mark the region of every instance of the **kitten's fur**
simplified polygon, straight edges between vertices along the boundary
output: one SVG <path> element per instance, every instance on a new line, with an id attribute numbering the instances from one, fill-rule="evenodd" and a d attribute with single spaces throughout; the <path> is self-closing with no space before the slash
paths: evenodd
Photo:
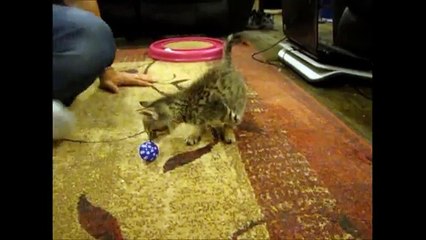
<path id="1" fill-rule="evenodd" d="M 224 52 L 224 57 L 220 63 L 212 67 L 188 88 L 175 94 L 167 96 L 153 102 L 139 102 L 144 108 L 140 110 L 143 117 L 143 121 L 145 129 L 148 133 L 151 139 L 155 139 L 157 130 L 167 128 L 170 132 L 179 123 L 188 123 L 195 126 L 195 130 L 186 139 L 186 144 L 191 145 L 198 143 L 207 128 L 212 128 L 216 136 L 227 143 L 231 143 L 235 142 L 235 136 L 233 130 L 242 120 L 246 105 L 247 95 L 247 90 L 244 79 L 232 66 L 231 59 L 231 54 L 233 35 L 229 35 L 225 43 Z"/>

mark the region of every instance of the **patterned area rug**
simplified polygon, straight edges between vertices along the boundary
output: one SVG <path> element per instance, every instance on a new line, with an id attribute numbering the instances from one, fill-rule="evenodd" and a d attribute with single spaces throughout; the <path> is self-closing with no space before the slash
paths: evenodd
<path id="1" fill-rule="evenodd" d="M 162 97 L 161 92 L 179 91 L 176 87 L 167 83 L 173 80 L 182 79 L 181 87 L 187 87 L 213 63 L 181 63 L 155 62 L 147 57 L 144 49 L 119 50 L 114 67 L 120 70 L 132 72 L 148 72 L 160 82 L 155 88 L 122 88 L 119 94 L 114 95 L 98 90 L 98 82 L 94 83 L 89 89 L 79 96 L 71 108 L 78 118 L 77 130 L 70 138 L 79 141 L 59 143 L 53 150 L 54 162 L 53 215 L 54 239 L 314 239 L 334 238 L 338 239 L 371 238 L 371 146 L 348 128 L 319 103 L 292 82 L 287 75 L 280 72 L 275 68 L 253 61 L 250 57 L 254 50 L 249 44 L 241 44 L 234 47 L 233 53 L 234 63 L 246 78 L 250 91 L 247 113 L 243 123 L 236 132 L 238 140 L 236 144 L 212 143 L 212 137 L 207 134 L 197 146 L 187 147 L 184 141 L 189 126 L 182 125 L 171 134 L 159 139 L 160 156 L 150 165 L 142 161 L 138 154 L 138 145 L 147 140 L 140 117 L 136 111 L 139 107 L 138 102 Z"/>

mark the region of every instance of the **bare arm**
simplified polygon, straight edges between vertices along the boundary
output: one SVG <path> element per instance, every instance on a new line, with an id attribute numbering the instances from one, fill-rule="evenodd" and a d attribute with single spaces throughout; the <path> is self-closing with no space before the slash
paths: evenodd
<path id="1" fill-rule="evenodd" d="M 118 92 L 120 86 L 139 86 L 144 87 L 151 86 L 155 82 L 148 75 L 144 74 L 136 74 L 116 71 L 113 67 L 108 67 L 100 76 L 100 88 L 108 91 L 114 93 Z"/>

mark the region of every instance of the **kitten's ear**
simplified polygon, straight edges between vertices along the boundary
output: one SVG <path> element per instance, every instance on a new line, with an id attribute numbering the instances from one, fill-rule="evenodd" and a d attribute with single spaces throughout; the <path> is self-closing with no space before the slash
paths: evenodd
<path id="1" fill-rule="evenodd" d="M 144 101 L 140 101 L 139 103 L 141 106 L 146 108 L 150 106 L 152 102 Z"/>
<path id="2" fill-rule="evenodd" d="M 154 120 L 158 120 L 159 118 L 159 117 L 158 113 L 157 113 L 151 109 L 145 109 L 141 111 L 141 115 L 142 114 L 147 117 Z"/>

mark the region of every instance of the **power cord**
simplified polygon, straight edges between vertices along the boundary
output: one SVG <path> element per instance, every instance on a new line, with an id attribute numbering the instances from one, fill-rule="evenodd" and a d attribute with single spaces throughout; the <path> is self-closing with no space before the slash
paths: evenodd
<path id="1" fill-rule="evenodd" d="M 370 94 L 370 96 L 364 92 L 356 86 L 353 86 L 354 89 L 362 96 L 368 100 L 372 101 L 372 97 Z"/>
<path id="2" fill-rule="evenodd" d="M 279 40 L 275 43 L 267 48 L 264 49 L 254 53 L 251 56 L 254 60 L 264 64 L 272 65 L 281 68 L 285 66 L 282 64 L 277 64 L 269 60 L 267 60 L 265 61 L 258 58 L 256 58 L 256 56 L 267 51 L 271 49 L 277 45 L 281 42 L 287 39 L 285 36 Z M 353 88 L 362 96 L 367 99 L 371 101 L 372 101 L 372 96 L 370 96 L 361 90 L 357 87 L 354 86 Z"/>
<path id="3" fill-rule="evenodd" d="M 138 132 L 132 135 L 120 138 L 114 139 L 109 139 L 94 141 L 86 140 L 70 139 L 66 138 L 58 140 L 59 141 L 63 141 L 81 143 L 108 143 L 121 141 L 133 138 L 147 132 L 144 130 L 139 132 Z"/>
<path id="4" fill-rule="evenodd" d="M 261 63 L 275 66 L 280 68 L 284 66 L 283 64 L 277 64 L 269 60 L 264 61 L 258 58 L 256 58 L 256 56 L 269 50 L 276 46 L 281 42 L 287 39 L 288 38 L 284 36 L 284 37 L 279 40 L 275 43 L 274 44 L 267 48 L 254 53 L 251 55 L 252 59 Z"/>

